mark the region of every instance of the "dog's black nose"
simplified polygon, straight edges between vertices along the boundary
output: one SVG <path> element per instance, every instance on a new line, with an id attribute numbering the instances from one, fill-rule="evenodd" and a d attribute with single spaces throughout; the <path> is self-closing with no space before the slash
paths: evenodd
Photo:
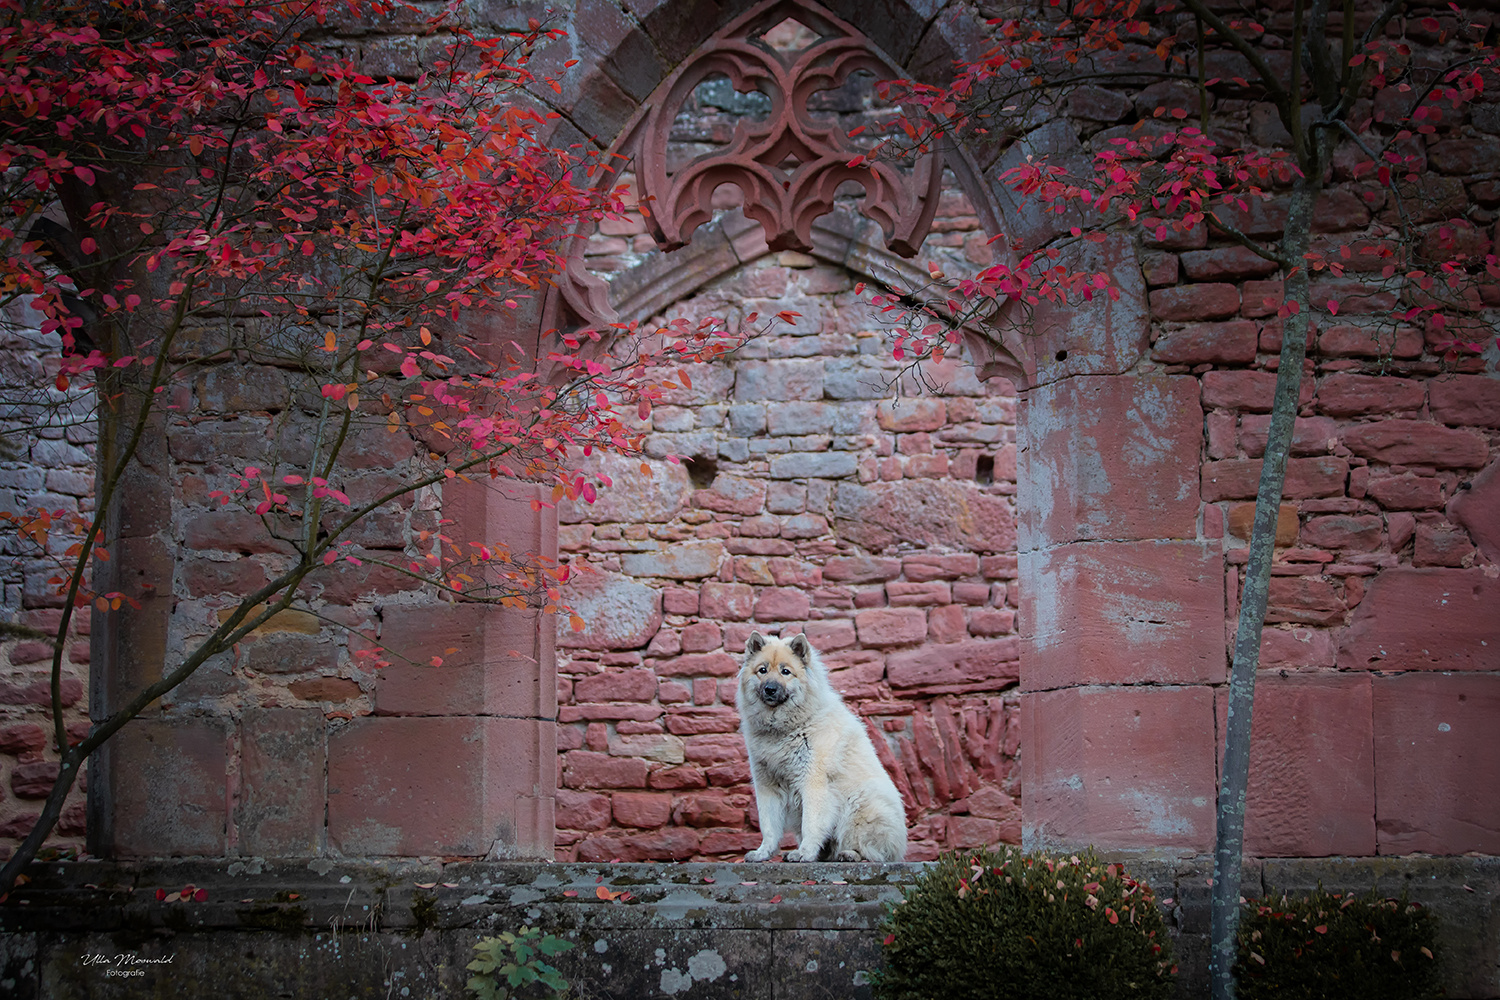
<path id="1" fill-rule="evenodd" d="M 767 704 L 778 705 L 786 699 L 786 692 L 782 685 L 774 681 L 766 681 L 761 688 L 761 697 Z"/>

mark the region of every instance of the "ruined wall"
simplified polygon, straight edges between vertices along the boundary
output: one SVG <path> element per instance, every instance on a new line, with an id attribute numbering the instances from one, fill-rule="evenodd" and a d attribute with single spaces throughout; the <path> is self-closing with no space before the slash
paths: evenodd
<path id="1" fill-rule="evenodd" d="M 749 772 L 734 705 L 736 670 L 751 629 L 787 636 L 806 630 L 847 702 L 866 720 L 907 804 L 913 859 L 931 858 L 938 849 L 1019 839 L 1015 610 L 1020 597 L 1014 553 L 1014 396 L 1004 380 L 980 383 L 969 366 L 949 363 L 927 372 L 941 390 L 895 398 L 901 365 L 891 358 L 878 312 L 852 290 L 856 275 L 803 254 L 784 252 L 759 258 L 676 305 L 665 318 L 797 312 L 724 362 L 694 367 L 691 389 L 677 390 L 641 424 L 651 475 L 640 477 L 633 461 L 606 465 L 618 484 L 597 503 L 563 509 L 559 548 L 576 556 L 572 600 L 590 625 L 582 635 L 560 632 L 558 856 L 594 860 L 731 856 L 759 843 Z M 961 247 L 978 225 L 960 194 L 947 198 L 933 244 Z"/>
<path id="2" fill-rule="evenodd" d="M 1486 283 L 1469 299 L 1471 338 L 1486 345 L 1482 358 L 1446 352 L 1451 334 L 1391 318 L 1422 299 L 1383 282 L 1387 260 L 1371 253 L 1399 222 L 1397 205 L 1356 147 L 1343 148 L 1315 217 L 1315 249 L 1344 270 L 1313 274 L 1315 314 L 1286 486 L 1256 696 L 1246 850 L 1264 856 L 1500 852 L 1500 802 L 1481 792 L 1500 777 L 1490 735 L 1500 717 L 1500 451 L 1500 390 L 1495 343 L 1500 291 Z M 1086 317 L 1038 348 L 1038 385 L 1022 394 L 1020 495 L 1026 833 L 1035 843 L 1143 844 L 1205 850 L 1213 843 L 1217 752 L 1222 749 L 1225 680 L 1280 346 L 1282 283 L 1272 264 L 1201 229 L 1188 236 L 1115 249 L 1117 272 L 1142 275 L 1109 316 L 1139 337 L 1139 354 L 1089 334 Z M 1489 97 L 1437 115 L 1406 147 L 1419 160 L 1399 184 L 1429 253 L 1466 253 L 1476 269 L 1493 249 L 1500 120 Z M 1197 112 L 1197 95 L 1162 84 L 1136 94 L 1088 87 L 1072 95 L 1069 118 L 1044 124 L 1020 146 L 1081 155 L 1165 107 Z M 1266 148 L 1283 141 L 1271 107 L 1227 79 L 1212 88 L 1224 140 Z M 1413 94 L 1395 87 L 1354 113 L 1373 141 L 1389 135 Z M 1274 239 L 1286 218 L 1286 199 L 1275 192 L 1237 220 L 1248 235 Z M 1050 221 L 1024 212 L 1011 222 L 1030 239 L 1045 239 Z M 1438 44 L 1437 34 L 1411 20 L 1391 27 L 1416 44 Z"/>
<path id="3" fill-rule="evenodd" d="M 58 391 L 50 386 L 56 374 L 55 337 L 52 351 L 37 329 L 41 317 L 19 301 L 6 305 L 0 328 L 0 511 L 19 515 L 37 507 L 59 515 L 47 551 L 59 558 L 81 538 L 70 530 L 70 517 L 92 515 L 96 428 L 91 417 L 92 393 L 85 390 Z M 0 643 L 0 853 L 28 833 L 57 772 L 58 754 L 50 748 L 53 727 L 50 712 L 51 643 L 22 635 Z M 6 532 L 0 568 L 4 591 L 0 604 L 0 619 L 54 635 L 60 622 L 62 599 L 48 582 L 56 575 L 57 566 Z M 73 739 L 87 730 L 90 615 L 87 610 L 75 618 L 64 653 L 61 692 L 69 734 Z M 59 848 L 81 848 L 84 829 L 84 791 L 78 788 L 66 806 L 51 843 Z"/>

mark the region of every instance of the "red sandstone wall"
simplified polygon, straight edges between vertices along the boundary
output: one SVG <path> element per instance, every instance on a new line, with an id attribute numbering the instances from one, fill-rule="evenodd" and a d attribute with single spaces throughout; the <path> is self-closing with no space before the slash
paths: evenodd
<path id="1" fill-rule="evenodd" d="M 620 462 L 615 487 L 596 504 L 561 511 L 560 548 L 593 572 L 575 577 L 571 598 L 590 624 L 582 635 L 560 632 L 557 857 L 586 860 L 733 857 L 759 843 L 749 773 L 734 707 L 734 673 L 751 629 L 787 636 L 806 629 L 850 705 L 865 719 L 906 800 L 914 859 L 932 857 L 941 848 L 1019 840 L 1015 611 L 1019 598 L 1014 551 L 1014 400 L 1008 383 L 975 381 L 972 369 L 949 365 L 934 373 L 947 391 L 894 400 L 884 384 L 899 374 L 878 333 L 882 325 L 848 272 L 800 254 L 782 252 L 740 269 L 671 310 L 673 315 L 801 314 L 744 349 L 744 358 L 695 369 L 692 390 L 680 390 L 641 425 L 649 455 L 680 454 L 686 462 L 652 461 L 649 479 Z M 978 226 L 962 197 L 949 197 L 933 246 L 963 248 Z M 605 239 L 629 237 L 627 221 Z"/>

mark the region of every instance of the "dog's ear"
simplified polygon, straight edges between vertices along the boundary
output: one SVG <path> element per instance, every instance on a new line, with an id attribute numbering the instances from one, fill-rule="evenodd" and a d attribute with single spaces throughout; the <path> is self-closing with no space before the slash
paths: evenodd
<path id="1" fill-rule="evenodd" d="M 752 656 L 759 652 L 765 645 L 768 640 L 757 631 L 752 631 L 746 643 L 745 650 L 746 656 Z"/>
<path id="2" fill-rule="evenodd" d="M 791 650 L 804 664 L 810 664 L 812 652 L 810 643 L 804 633 L 800 633 L 788 642 Z"/>

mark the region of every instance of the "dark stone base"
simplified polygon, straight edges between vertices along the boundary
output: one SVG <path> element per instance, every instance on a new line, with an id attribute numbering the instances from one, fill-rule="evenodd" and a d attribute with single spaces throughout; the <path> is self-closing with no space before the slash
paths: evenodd
<path id="1" fill-rule="evenodd" d="M 575 942 L 577 946 L 554 961 L 582 998 L 744 998 L 750 1000 L 870 997 L 866 977 L 880 962 L 878 925 L 885 904 L 896 899 L 922 865 L 587 864 L 249 861 L 183 861 L 149 863 L 72 862 L 33 866 L 32 879 L 0 907 L 0 995 L 24 1000 L 79 998 L 305 998 L 462 997 L 477 939 L 528 924 Z M 1437 913 L 1450 998 L 1500 998 L 1500 857 L 1411 858 L 1266 860 L 1247 865 L 1245 894 L 1325 888 L 1405 892 Z M 1209 869 L 1205 860 L 1123 856 L 1130 868 L 1170 900 L 1185 997 L 1205 996 Z M 189 885 L 205 890 L 204 902 L 157 900 Z"/>

